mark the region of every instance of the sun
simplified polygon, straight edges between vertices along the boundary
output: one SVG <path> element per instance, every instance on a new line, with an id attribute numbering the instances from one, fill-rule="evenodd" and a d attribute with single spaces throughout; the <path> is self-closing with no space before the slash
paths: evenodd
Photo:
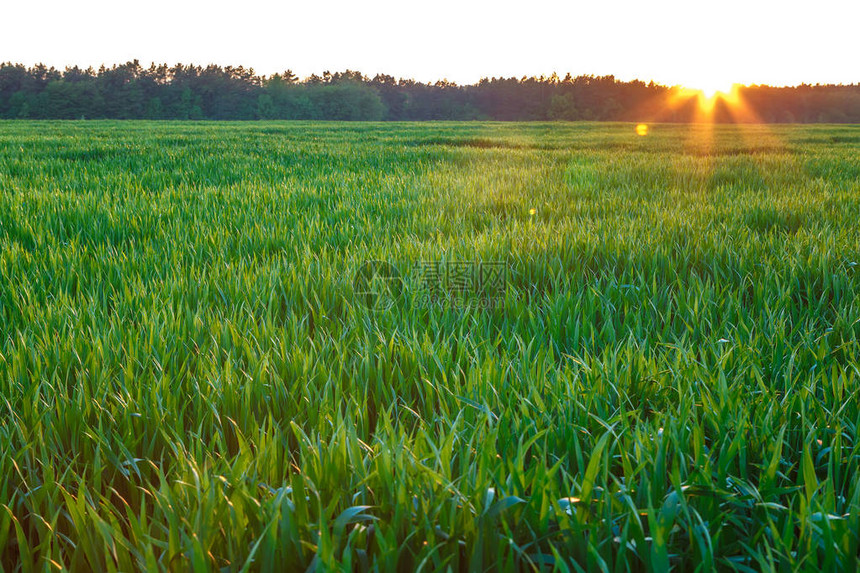
<path id="1" fill-rule="evenodd" d="M 737 123 L 754 123 L 762 121 L 748 104 L 745 97 L 745 85 L 737 83 L 732 84 L 722 83 L 692 82 L 685 85 L 676 85 L 671 88 L 666 106 L 668 113 L 674 113 L 678 110 L 685 109 L 685 113 L 693 112 L 693 123 L 709 123 L 730 121 Z"/>
<path id="2" fill-rule="evenodd" d="M 692 86 L 692 88 L 701 92 L 704 97 L 710 100 L 715 98 L 719 95 L 726 95 L 730 94 L 734 86 L 731 84 L 716 82 L 705 82 L 697 86 Z"/>
<path id="3" fill-rule="evenodd" d="M 739 101 L 739 84 L 732 84 L 723 82 L 711 81 L 703 81 L 694 83 L 686 87 L 681 88 L 679 92 L 680 98 L 695 98 L 698 102 L 699 107 L 704 113 L 708 114 L 712 113 L 718 101 L 731 106 L 737 105 Z"/>

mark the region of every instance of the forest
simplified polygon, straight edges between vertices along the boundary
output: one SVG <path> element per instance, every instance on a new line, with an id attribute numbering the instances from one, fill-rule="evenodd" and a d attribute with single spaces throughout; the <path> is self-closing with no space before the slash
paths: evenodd
<path id="1" fill-rule="evenodd" d="M 621 81 L 612 76 L 550 76 L 514 78 L 486 78 L 473 85 L 460 85 L 444 80 L 426 83 L 379 74 L 372 78 L 351 70 L 299 78 L 290 71 L 269 76 L 257 75 L 252 68 L 211 65 L 153 65 L 144 68 L 137 60 L 118 66 L 82 69 L 74 66 L 61 70 L 43 65 L 0 64 L 0 118 L 11 119 L 294 120 L 354 120 L 375 121 L 460 120 L 539 121 L 619 121 L 684 122 L 702 120 L 701 107 L 685 88 L 640 81 Z M 819 123 L 860 123 L 860 84 L 843 85 L 803 85 L 792 87 L 740 86 L 735 95 L 743 106 L 729 105 L 717 100 L 705 119 L 718 122 Z"/>

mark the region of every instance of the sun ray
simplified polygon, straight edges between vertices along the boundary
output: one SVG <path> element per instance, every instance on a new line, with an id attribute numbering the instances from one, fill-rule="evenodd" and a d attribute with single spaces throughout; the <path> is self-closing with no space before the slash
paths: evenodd
<path id="1" fill-rule="evenodd" d="M 689 124 L 689 130 L 684 144 L 690 153 L 701 156 L 709 156 L 718 153 L 719 141 L 723 139 L 724 128 L 717 128 L 715 124 L 757 124 L 761 127 L 752 133 L 747 130 L 741 130 L 741 136 L 744 140 L 743 145 L 750 149 L 779 149 L 785 146 L 746 101 L 744 97 L 745 87 L 737 83 L 730 87 L 713 83 L 702 90 L 679 86 L 672 87 L 659 101 L 653 100 L 632 111 L 631 117 L 636 123 L 635 132 L 640 136 L 649 134 L 649 125 L 665 122 L 681 122 Z"/>

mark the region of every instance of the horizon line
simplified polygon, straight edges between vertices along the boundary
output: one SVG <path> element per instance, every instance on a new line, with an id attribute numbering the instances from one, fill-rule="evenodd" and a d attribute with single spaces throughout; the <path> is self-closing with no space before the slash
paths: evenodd
<path id="1" fill-rule="evenodd" d="M 305 76 L 295 75 L 297 83 L 304 83 L 314 78 L 323 78 L 327 75 L 358 73 L 365 80 L 372 81 L 375 77 L 382 76 L 393 78 L 396 82 L 409 81 L 426 85 L 434 85 L 442 83 L 457 87 L 470 87 L 479 85 L 482 81 L 503 80 L 511 80 L 522 81 L 530 79 L 549 81 L 555 76 L 561 84 L 568 76 L 572 79 L 583 78 L 610 78 L 621 83 L 631 83 L 638 82 L 648 85 L 652 84 L 669 89 L 699 89 L 694 86 L 681 83 L 673 83 L 641 78 L 624 79 L 611 73 L 580 73 L 552 71 L 549 75 L 491 75 L 481 76 L 478 80 L 467 83 L 454 81 L 444 77 L 433 80 L 421 80 L 414 77 L 397 76 L 383 72 L 369 75 L 359 70 L 346 68 L 338 71 L 325 70 L 319 73 L 315 72 Z M 31 70 L 40 66 L 62 73 L 69 70 L 93 71 L 97 73 L 102 69 L 113 69 L 129 65 L 136 65 L 146 70 L 163 67 L 170 69 L 179 66 L 204 69 L 211 67 L 217 67 L 223 69 L 241 69 L 262 80 L 269 80 L 288 72 L 293 73 L 291 68 L 269 74 L 260 73 L 252 66 L 225 64 L 210 62 L 206 64 L 177 62 L 173 64 L 151 61 L 147 67 L 137 58 L 120 63 L 100 63 L 98 67 L 91 65 L 84 67 L 78 64 L 67 65 L 60 67 L 42 62 L 27 64 L 20 62 L 0 61 L 0 68 L 8 66 L 21 66 Z M 733 82 L 730 87 L 755 88 L 769 88 L 830 87 L 860 87 L 860 78 L 855 82 L 848 83 L 838 82 L 807 82 L 779 84 Z"/>

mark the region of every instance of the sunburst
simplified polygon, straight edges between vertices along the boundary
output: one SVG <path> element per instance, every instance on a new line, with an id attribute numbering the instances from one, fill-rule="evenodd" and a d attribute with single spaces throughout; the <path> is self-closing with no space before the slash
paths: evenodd
<path id="1" fill-rule="evenodd" d="M 688 87 L 679 89 L 678 96 L 684 99 L 695 98 L 698 102 L 699 107 L 706 115 L 710 115 L 718 102 L 724 102 L 729 108 L 737 106 L 740 102 L 739 92 L 740 86 L 736 84 L 729 86 L 714 84 L 694 88 Z"/>

